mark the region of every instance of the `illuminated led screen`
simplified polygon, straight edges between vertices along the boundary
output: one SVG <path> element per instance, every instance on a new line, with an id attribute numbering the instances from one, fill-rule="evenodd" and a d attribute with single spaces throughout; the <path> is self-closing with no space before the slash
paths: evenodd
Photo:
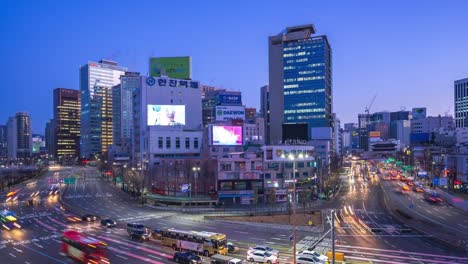
<path id="1" fill-rule="evenodd" d="M 185 125 L 185 105 L 148 105 L 147 107 L 148 111 L 147 115 L 148 117 L 147 122 L 148 126 L 176 126 Z"/>
<path id="2" fill-rule="evenodd" d="M 243 143 L 243 139 L 242 126 L 213 126 L 212 129 L 212 145 L 242 145 Z"/>

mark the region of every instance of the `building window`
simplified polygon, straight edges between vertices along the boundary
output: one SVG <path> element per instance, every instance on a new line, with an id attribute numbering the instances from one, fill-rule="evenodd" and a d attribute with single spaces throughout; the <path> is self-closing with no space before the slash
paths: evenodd
<path id="1" fill-rule="evenodd" d="M 199 139 L 198 138 L 194 138 L 194 148 L 197 149 L 199 148 Z"/>
<path id="2" fill-rule="evenodd" d="M 231 168 L 231 164 L 229 163 L 224 163 L 222 164 L 221 165 L 221 170 L 224 171 L 229 171 L 233 170 Z"/>
<path id="3" fill-rule="evenodd" d="M 190 138 L 186 137 L 185 140 L 185 148 L 188 149 L 190 148 Z"/>
<path id="4" fill-rule="evenodd" d="M 166 148 L 169 149 L 171 148 L 171 138 L 170 137 L 166 137 Z"/>
<path id="5" fill-rule="evenodd" d="M 269 173 L 265 173 L 265 175 L 264 173 L 265 179 L 271 179 L 271 174 Z"/>
<path id="6" fill-rule="evenodd" d="M 180 137 L 176 137 L 176 141 L 175 146 L 176 144 L 176 149 L 180 149 Z"/>
<path id="7" fill-rule="evenodd" d="M 279 179 L 283 178 L 283 173 L 276 173 L 276 178 Z"/>
<path id="8" fill-rule="evenodd" d="M 158 148 L 161 149 L 163 148 L 163 137 L 158 137 Z"/>

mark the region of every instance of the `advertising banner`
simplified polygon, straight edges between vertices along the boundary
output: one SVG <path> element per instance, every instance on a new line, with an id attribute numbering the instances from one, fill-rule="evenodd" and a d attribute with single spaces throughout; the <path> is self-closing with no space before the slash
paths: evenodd
<path id="1" fill-rule="evenodd" d="M 263 146 L 264 153 L 264 157 L 265 161 L 288 161 L 289 154 L 293 155 L 297 158 L 301 153 L 304 157 L 300 160 L 314 160 L 314 146 L 296 145 L 285 145 L 283 146 Z M 283 154 L 285 158 L 282 158 Z"/>
<path id="2" fill-rule="evenodd" d="M 147 105 L 147 111 L 148 109 L 147 118 L 147 126 L 176 126 L 185 125 L 185 105 Z"/>
<path id="3" fill-rule="evenodd" d="M 237 119 L 245 120 L 245 107 L 243 106 L 216 106 L 216 121 L 226 121 L 230 120 Z"/>
<path id="4" fill-rule="evenodd" d="M 224 104 L 240 105 L 242 104 L 241 95 L 224 94 L 220 94 L 219 97 L 219 103 Z"/>
<path id="5" fill-rule="evenodd" d="M 369 133 L 369 137 L 374 138 L 380 138 L 381 135 L 380 131 L 370 131 Z"/>
<path id="6" fill-rule="evenodd" d="M 191 59 L 188 55 L 184 57 L 158 57 L 150 58 L 150 76 L 155 77 L 159 77 L 163 75 L 171 78 L 180 79 L 191 79 Z"/>
<path id="7" fill-rule="evenodd" d="M 203 245 L 199 243 L 191 242 L 187 241 L 179 240 L 177 242 L 177 247 L 183 249 L 184 249 L 201 252 L 203 251 Z"/>
<path id="8" fill-rule="evenodd" d="M 230 146 L 243 145 L 243 133 L 242 126 L 225 126 L 215 125 L 213 126 L 212 127 L 212 145 L 223 145 Z"/>
<path id="9" fill-rule="evenodd" d="M 412 111 L 412 117 L 413 119 L 417 119 L 426 118 L 427 112 L 426 114 L 427 110 L 425 107 L 420 107 L 418 108 L 413 108 Z"/>

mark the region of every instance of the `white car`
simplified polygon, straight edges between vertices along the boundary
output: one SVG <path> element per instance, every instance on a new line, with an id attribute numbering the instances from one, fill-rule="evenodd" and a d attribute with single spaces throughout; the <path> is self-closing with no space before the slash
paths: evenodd
<path id="1" fill-rule="evenodd" d="M 255 251 L 265 251 L 273 255 L 277 256 L 279 255 L 279 251 L 277 250 L 264 245 L 257 245 L 253 247 L 249 247 L 248 251 L 247 252 L 248 254 Z"/>
<path id="2" fill-rule="evenodd" d="M 250 262 L 258 262 L 263 263 L 274 264 L 278 263 L 278 257 L 275 255 L 273 255 L 266 251 L 262 251 L 258 250 L 259 251 L 254 251 L 250 253 L 247 254 L 247 260 Z"/>
<path id="3" fill-rule="evenodd" d="M 302 254 L 297 256 L 296 257 L 296 264 L 322 264 L 327 262 L 322 260 L 321 260 L 316 257 L 309 255 Z"/>
<path id="4" fill-rule="evenodd" d="M 328 261 L 328 257 L 317 252 L 310 250 L 306 250 L 298 252 L 299 255 L 308 255 L 313 256 L 319 259 L 324 261 Z"/>

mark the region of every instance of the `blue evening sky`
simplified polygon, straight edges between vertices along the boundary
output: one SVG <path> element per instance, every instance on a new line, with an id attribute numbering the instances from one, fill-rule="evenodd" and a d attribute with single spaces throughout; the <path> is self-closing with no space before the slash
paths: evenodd
<path id="1" fill-rule="evenodd" d="M 134 71 L 147 73 L 149 56 L 192 56 L 193 78 L 203 83 L 242 91 L 244 104 L 259 107 L 259 87 L 268 83 L 268 36 L 277 34 L 285 27 L 313 22 L 319 34 L 327 34 L 333 50 L 333 78 L 334 110 L 343 122 L 356 122 L 358 112 L 362 112 L 374 93 L 379 93 L 371 111 L 409 109 L 416 106 L 427 106 L 430 115 L 453 113 L 453 80 L 468 77 L 468 1 L 326 1 L 322 0 L 290 1 L 202 1 L 137 1 L 26 1 L 9 0 L 1 1 L 0 16 L 0 71 L 1 75 L 0 122 L 4 122 L 17 111 L 28 111 L 33 119 L 34 133 L 44 134 L 45 122 L 52 117 L 52 90 L 57 87 L 79 89 L 78 67 L 89 60 L 112 59 Z"/>

